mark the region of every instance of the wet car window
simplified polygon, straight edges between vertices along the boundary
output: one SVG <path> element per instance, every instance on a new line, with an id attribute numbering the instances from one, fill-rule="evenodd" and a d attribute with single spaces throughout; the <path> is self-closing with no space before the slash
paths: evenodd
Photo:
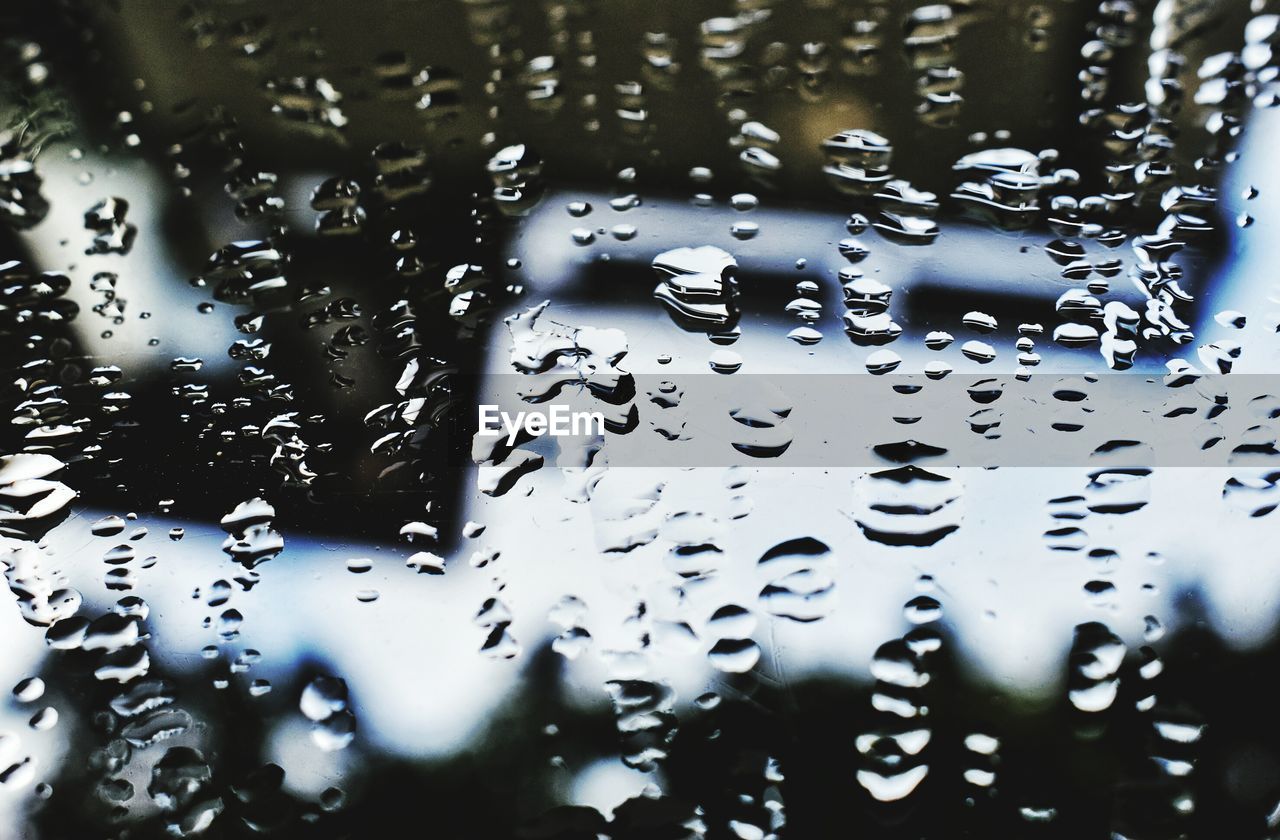
<path id="1" fill-rule="evenodd" d="M 1270 838 L 1280 836 L 1280 743 L 1270 679 L 1280 659 L 1279 247 L 1279 10 L 1271 0 L 865 0 L 455 0 L 328 2 L 9 0 L 0 12 L 0 642 L 0 838 L 300 837 L 583 838 Z"/>

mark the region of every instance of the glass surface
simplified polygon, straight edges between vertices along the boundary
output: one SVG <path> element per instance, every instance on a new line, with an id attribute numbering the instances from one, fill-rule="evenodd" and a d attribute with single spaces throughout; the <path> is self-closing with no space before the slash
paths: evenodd
<path id="1" fill-rule="evenodd" d="M 945 4 L 816 0 L 378 0 L 370 2 L 8 0 L 0 19 L 0 594 L 0 838 L 303 837 L 578 838 L 1059 838 L 1280 838 L 1280 742 L 1271 677 L 1280 661 L 1280 331 L 1279 7 L 1270 0 L 961 0 Z"/>

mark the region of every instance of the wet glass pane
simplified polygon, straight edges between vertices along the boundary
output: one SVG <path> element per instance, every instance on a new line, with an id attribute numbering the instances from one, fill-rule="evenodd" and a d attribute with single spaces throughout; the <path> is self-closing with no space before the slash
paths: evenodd
<path id="1" fill-rule="evenodd" d="M 0 9 L 0 834 L 7 838 L 362 837 L 775 840 L 843 837 L 1152 840 L 1280 837 L 1280 742 L 1271 677 L 1280 661 L 1280 170 L 1272 157 L 1280 130 L 1280 7 L 1272 0 L 347 0 L 9 0 Z"/>

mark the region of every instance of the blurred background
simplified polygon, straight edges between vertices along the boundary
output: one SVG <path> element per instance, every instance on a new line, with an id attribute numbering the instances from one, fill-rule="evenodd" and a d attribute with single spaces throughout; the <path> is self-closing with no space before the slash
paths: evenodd
<path id="1" fill-rule="evenodd" d="M 0 11 L 0 458 L 0 548 L 9 597 L 0 628 L 0 838 L 432 835 L 451 838 L 1274 837 L 1280 830 L 1280 744 L 1267 677 L 1277 662 L 1277 359 L 1280 301 L 1275 280 L 1276 9 L 1262 1 L 857 2 L 835 0 L 226 2 L 13 0 Z M 1077 465 L 981 467 L 929 453 L 916 392 L 945 377 L 968 395 L 949 423 L 991 442 L 1032 416 L 1042 435 L 1077 435 L 1094 454 Z M 478 402 L 518 403 L 547 388 L 605 407 L 612 422 L 603 438 L 473 446 Z M 1098 376 L 1167 390 L 1149 409 L 1153 433 L 1208 452 L 1204 466 L 1154 466 L 1092 419 L 1110 407 Z M 841 423 L 878 443 L 817 465 L 786 460 Z M 758 400 L 721 406 L 730 433 L 703 426 L 691 407 L 724 382 L 760 383 Z M 661 466 L 623 455 L 635 442 L 680 453 Z M 829 387 L 825 424 L 806 416 L 812 387 Z M 1031 380 L 1056 383 L 1044 404 L 1018 389 Z"/>

